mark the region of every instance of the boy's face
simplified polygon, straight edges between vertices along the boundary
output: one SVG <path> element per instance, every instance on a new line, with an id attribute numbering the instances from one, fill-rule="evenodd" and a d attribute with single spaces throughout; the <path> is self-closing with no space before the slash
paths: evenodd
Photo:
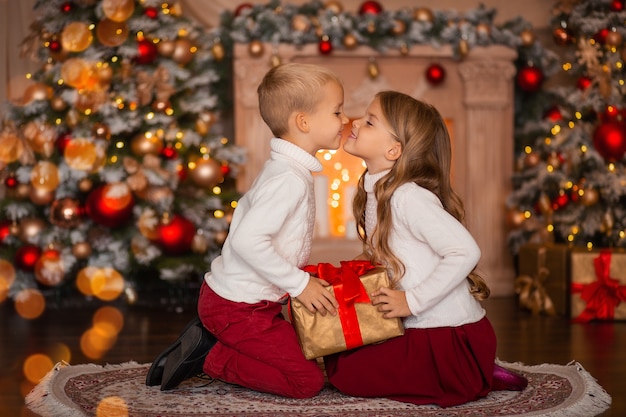
<path id="1" fill-rule="evenodd" d="M 318 104 L 315 111 L 310 115 L 311 125 L 311 137 L 315 147 L 316 151 L 322 149 L 338 149 L 340 145 L 344 126 L 349 121 L 343 112 L 344 94 L 342 86 L 333 81 L 327 83 L 323 88 L 322 99 Z"/>

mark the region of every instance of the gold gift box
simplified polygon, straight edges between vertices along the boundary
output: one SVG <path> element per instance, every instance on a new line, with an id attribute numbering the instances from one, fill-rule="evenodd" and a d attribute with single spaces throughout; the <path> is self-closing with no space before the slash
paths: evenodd
<path id="1" fill-rule="evenodd" d="M 569 258 L 570 248 L 563 244 L 547 244 L 529 243 L 521 246 L 519 250 L 518 265 L 519 275 L 516 279 L 515 288 L 518 295 L 520 305 L 530 310 L 535 314 L 541 313 L 562 315 L 567 317 L 569 313 L 569 269 L 570 265 Z"/>
<path id="2" fill-rule="evenodd" d="M 589 302 L 583 299 L 580 292 L 574 289 L 577 288 L 585 287 L 600 281 L 596 271 L 595 260 L 601 256 L 602 250 L 587 250 L 583 248 L 574 248 L 571 253 L 571 273 L 572 287 L 570 292 L 571 300 L 571 317 L 578 321 L 584 322 L 590 319 L 610 319 L 606 317 L 597 317 L 592 310 L 587 310 Z M 617 288 L 626 293 L 626 252 L 622 249 L 610 249 L 610 258 L 606 257 L 609 261 L 609 269 L 608 278 L 619 281 Z M 613 310 L 613 320 L 626 320 L 626 302 L 620 302 Z M 608 293 L 614 300 L 614 294 L 615 288 L 606 292 L 598 292 L 598 296 L 607 296 Z"/>
<path id="3" fill-rule="evenodd" d="M 292 323 L 294 327 L 304 354 L 307 359 L 312 359 L 343 351 L 348 350 L 340 316 L 344 312 L 340 306 L 337 316 L 313 314 L 296 299 L 292 298 L 290 302 L 291 306 L 290 311 Z M 356 313 L 363 345 L 379 342 L 404 334 L 404 329 L 401 319 L 385 319 L 380 311 L 369 302 L 357 302 L 352 306 Z M 376 268 L 360 276 L 360 280 L 368 295 L 381 287 L 390 287 L 390 282 L 386 272 L 383 268 Z M 335 293 L 332 286 L 326 288 Z"/>

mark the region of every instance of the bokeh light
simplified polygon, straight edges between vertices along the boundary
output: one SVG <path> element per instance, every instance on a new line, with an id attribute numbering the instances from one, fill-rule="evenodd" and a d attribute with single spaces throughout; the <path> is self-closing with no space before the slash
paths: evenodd
<path id="1" fill-rule="evenodd" d="M 45 299 L 39 290 L 32 288 L 22 290 L 15 295 L 14 303 L 16 312 L 22 317 L 26 319 L 34 319 L 40 316 L 45 309 Z"/>
<path id="2" fill-rule="evenodd" d="M 50 358 L 44 354 L 38 353 L 29 356 L 24 362 L 23 367 L 23 372 L 26 379 L 32 383 L 36 384 L 40 382 L 43 378 L 54 366 L 54 364 Z"/>

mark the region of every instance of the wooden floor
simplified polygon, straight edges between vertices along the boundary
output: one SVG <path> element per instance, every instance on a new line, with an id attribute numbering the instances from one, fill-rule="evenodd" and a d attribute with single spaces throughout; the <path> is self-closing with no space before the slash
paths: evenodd
<path id="1" fill-rule="evenodd" d="M 141 363 L 149 362 L 175 338 L 194 312 L 192 307 L 176 308 L 175 303 L 162 299 L 151 304 L 145 301 L 131 305 L 124 303 L 115 304 L 124 315 L 124 326 L 112 348 L 101 359 L 90 359 L 80 351 L 80 337 L 92 324 L 92 315 L 100 305 L 96 304 L 76 307 L 49 308 L 42 317 L 31 321 L 16 316 L 11 301 L 0 304 L 0 417 L 21 417 L 34 416 L 24 406 L 24 397 L 34 385 L 24 379 L 22 368 L 25 359 L 34 353 L 44 353 L 53 356 L 59 352 L 59 346 L 66 346 L 71 354 L 70 363 L 75 364 L 92 362 L 101 364 L 126 362 L 131 360 Z M 568 319 L 561 317 L 535 317 L 524 311 L 519 310 L 513 297 L 488 299 L 484 305 L 498 335 L 498 358 L 508 362 L 520 362 L 530 365 L 545 363 L 566 364 L 573 360 L 579 361 L 613 397 L 613 406 L 602 416 L 626 416 L 626 322 L 579 324 L 570 324 Z"/>

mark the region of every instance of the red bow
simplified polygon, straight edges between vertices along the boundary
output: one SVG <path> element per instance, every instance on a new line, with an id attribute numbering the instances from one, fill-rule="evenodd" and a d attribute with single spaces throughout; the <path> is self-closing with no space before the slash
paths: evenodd
<path id="1" fill-rule="evenodd" d="M 580 323 L 588 322 L 593 319 L 600 319 L 609 320 L 613 319 L 615 309 L 622 301 L 626 301 L 626 286 L 622 286 L 619 281 L 610 277 L 610 272 L 611 254 L 610 250 L 603 250 L 594 261 L 595 270 L 597 281 L 588 284 L 576 283 L 572 283 L 571 289 L 572 293 L 580 293 L 580 297 L 586 302 L 585 310 L 577 317 L 572 321 Z"/>
<path id="2" fill-rule="evenodd" d="M 363 342 L 354 303 L 359 302 L 363 303 L 371 301 L 359 277 L 369 271 L 376 267 L 369 261 L 341 261 L 339 269 L 330 263 L 320 263 L 317 265 L 309 265 L 302 268 L 307 272 L 317 277 L 326 281 L 333 286 L 334 294 L 339 304 L 338 312 L 344 334 L 346 345 L 348 349 L 361 346 Z"/>

